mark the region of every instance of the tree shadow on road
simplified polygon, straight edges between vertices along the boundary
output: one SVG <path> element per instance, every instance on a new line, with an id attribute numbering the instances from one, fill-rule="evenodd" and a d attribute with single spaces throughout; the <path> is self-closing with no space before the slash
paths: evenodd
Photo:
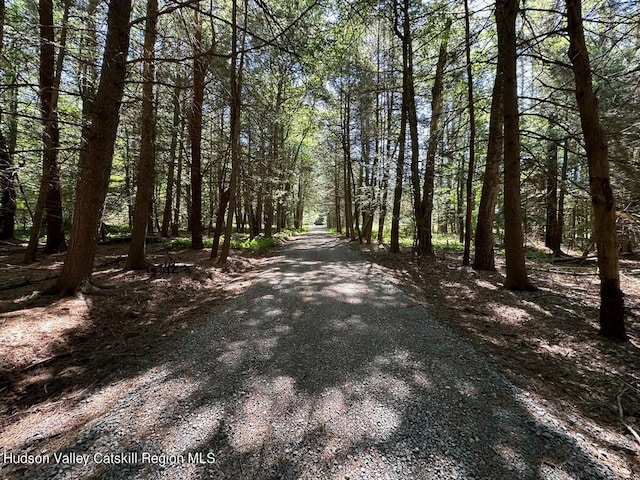
<path id="1" fill-rule="evenodd" d="M 102 478 L 370 478 L 374 475 L 383 478 L 616 478 L 616 474 L 595 457 L 587 442 L 568 433 L 566 419 L 553 416 L 553 409 L 508 384 L 468 344 L 430 317 L 428 310 L 409 299 L 391 283 L 381 278 L 381 272 L 351 252 L 337 248 L 328 262 L 316 248 L 304 253 L 302 247 L 283 256 L 255 280 L 245 294 L 232 301 L 228 310 L 213 316 L 199 327 L 173 355 L 146 368 L 130 379 L 129 391 L 99 417 L 83 427 L 74 440 L 58 447 L 58 452 L 131 451 L 176 455 L 176 461 L 161 465 L 153 462 L 124 465 L 93 464 L 86 471 L 76 466 L 39 466 L 33 471 L 55 478 L 75 472 Z M 194 462 L 197 454 L 214 456 L 215 462 L 199 464 Z"/>

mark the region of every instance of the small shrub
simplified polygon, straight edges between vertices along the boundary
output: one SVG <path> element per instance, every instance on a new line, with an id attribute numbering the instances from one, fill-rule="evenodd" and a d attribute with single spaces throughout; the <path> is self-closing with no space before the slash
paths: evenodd
<path id="1" fill-rule="evenodd" d="M 169 243 L 169 247 L 174 250 L 179 250 L 184 249 L 191 248 L 192 244 L 192 242 L 190 238 L 186 237 L 179 237 L 172 239 Z"/>

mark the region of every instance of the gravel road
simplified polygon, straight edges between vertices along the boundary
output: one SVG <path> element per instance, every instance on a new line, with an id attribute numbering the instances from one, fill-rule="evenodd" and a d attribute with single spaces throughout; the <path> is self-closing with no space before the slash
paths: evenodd
<path id="1" fill-rule="evenodd" d="M 202 328 L 191 333 L 187 342 L 163 363 L 129 381 L 126 395 L 114 399 L 109 387 L 84 398 L 69 415 L 78 416 L 101 407 L 105 412 L 79 428 L 76 442 L 59 451 L 32 451 L 31 465 L 4 465 L 2 478 L 109 479 L 294 479 L 597 479 L 620 478 L 600 463 L 582 437 L 568 435 L 566 419 L 552 415 L 544 403 L 538 403 L 509 383 L 465 343 L 398 288 L 378 268 L 322 230 L 318 229 L 294 240 L 271 260 L 244 294 L 232 300 L 226 312 L 211 316 Z M 45 421 L 40 427 L 42 438 L 51 430 Z"/>

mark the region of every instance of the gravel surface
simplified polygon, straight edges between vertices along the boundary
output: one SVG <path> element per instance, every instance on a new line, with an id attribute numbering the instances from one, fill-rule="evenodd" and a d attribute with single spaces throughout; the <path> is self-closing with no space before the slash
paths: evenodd
<path id="1" fill-rule="evenodd" d="M 430 315 L 426 309 L 409 298 L 376 267 L 323 231 L 317 229 L 295 240 L 274 257 L 252 286 L 223 313 L 211 317 L 201 329 L 191 332 L 188 342 L 163 363 L 127 382 L 126 394 L 115 398 L 109 388 L 86 395 L 68 415 L 76 416 L 102 408 L 104 412 L 78 429 L 74 442 L 54 451 L 28 450 L 54 431 L 55 418 L 39 425 L 39 434 L 25 442 L 20 452 L 3 451 L 1 478 L 52 479 L 205 479 L 280 478 L 339 479 L 618 479 L 582 437 L 569 435 L 565 419 L 511 385 L 468 345 Z M 7 454 L 41 455 L 24 462 L 7 461 Z"/>

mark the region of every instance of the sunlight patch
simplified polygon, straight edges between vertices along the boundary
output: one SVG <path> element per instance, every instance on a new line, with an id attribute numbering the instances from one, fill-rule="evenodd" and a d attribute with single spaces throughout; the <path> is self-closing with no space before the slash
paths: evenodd
<path id="1" fill-rule="evenodd" d="M 525 310 L 520 308 L 503 305 L 498 305 L 494 304 L 488 306 L 492 308 L 495 314 L 495 318 L 499 321 L 509 324 L 517 324 L 524 323 L 530 320 L 531 318 L 530 314 Z"/>
<path id="2" fill-rule="evenodd" d="M 278 439 L 282 442 L 293 442 L 302 438 L 302 427 L 296 435 L 296 428 L 303 425 L 299 416 L 306 409 L 299 402 L 294 386 L 295 382 L 291 377 L 280 376 L 270 381 L 266 380 L 260 380 L 254 383 L 255 387 L 244 398 L 232 426 L 232 432 L 230 436 L 230 445 L 239 452 L 247 452 L 260 449 L 263 445 Z"/>
<path id="3" fill-rule="evenodd" d="M 218 361 L 233 369 L 240 367 L 243 362 L 248 358 L 253 356 L 262 359 L 269 359 L 273 355 L 273 351 L 277 346 L 280 337 L 266 337 L 254 339 L 247 341 L 245 340 L 233 342 L 226 346 L 227 350 L 216 358 Z"/>
<path id="4" fill-rule="evenodd" d="M 362 303 L 362 296 L 368 292 L 368 288 L 364 285 L 360 283 L 345 282 L 332 286 L 327 289 L 328 292 L 339 295 L 329 295 L 335 297 L 348 297 L 342 300 L 352 304 L 358 304 Z"/>
<path id="5" fill-rule="evenodd" d="M 169 452 L 186 452 L 199 446 L 206 443 L 217 431 L 220 427 L 224 412 L 222 405 L 214 404 L 195 411 L 191 411 L 185 416 L 171 423 L 169 428 L 165 429 L 164 436 L 163 447 L 161 450 Z"/>
<path id="6" fill-rule="evenodd" d="M 362 319 L 360 315 L 350 315 L 349 317 L 339 320 L 331 320 L 332 327 L 338 330 L 347 330 L 351 331 L 356 330 L 362 331 L 369 327 Z"/>
<path id="7" fill-rule="evenodd" d="M 479 287 L 494 291 L 496 291 L 500 288 L 498 286 L 492 283 L 485 280 L 479 279 L 478 278 L 475 282 Z"/>
<path id="8" fill-rule="evenodd" d="M 232 368 L 237 368 L 241 363 L 244 359 L 246 354 L 245 350 L 246 350 L 248 342 L 246 341 L 237 341 L 230 343 L 227 347 L 227 351 L 220 355 L 217 359 L 220 362 Z"/>
<path id="9" fill-rule="evenodd" d="M 493 447 L 494 451 L 502 458 L 503 462 L 508 470 L 514 470 L 520 474 L 513 476 L 516 477 L 530 473 L 526 460 L 521 453 L 517 452 L 514 448 L 508 445 L 502 443 Z"/>

